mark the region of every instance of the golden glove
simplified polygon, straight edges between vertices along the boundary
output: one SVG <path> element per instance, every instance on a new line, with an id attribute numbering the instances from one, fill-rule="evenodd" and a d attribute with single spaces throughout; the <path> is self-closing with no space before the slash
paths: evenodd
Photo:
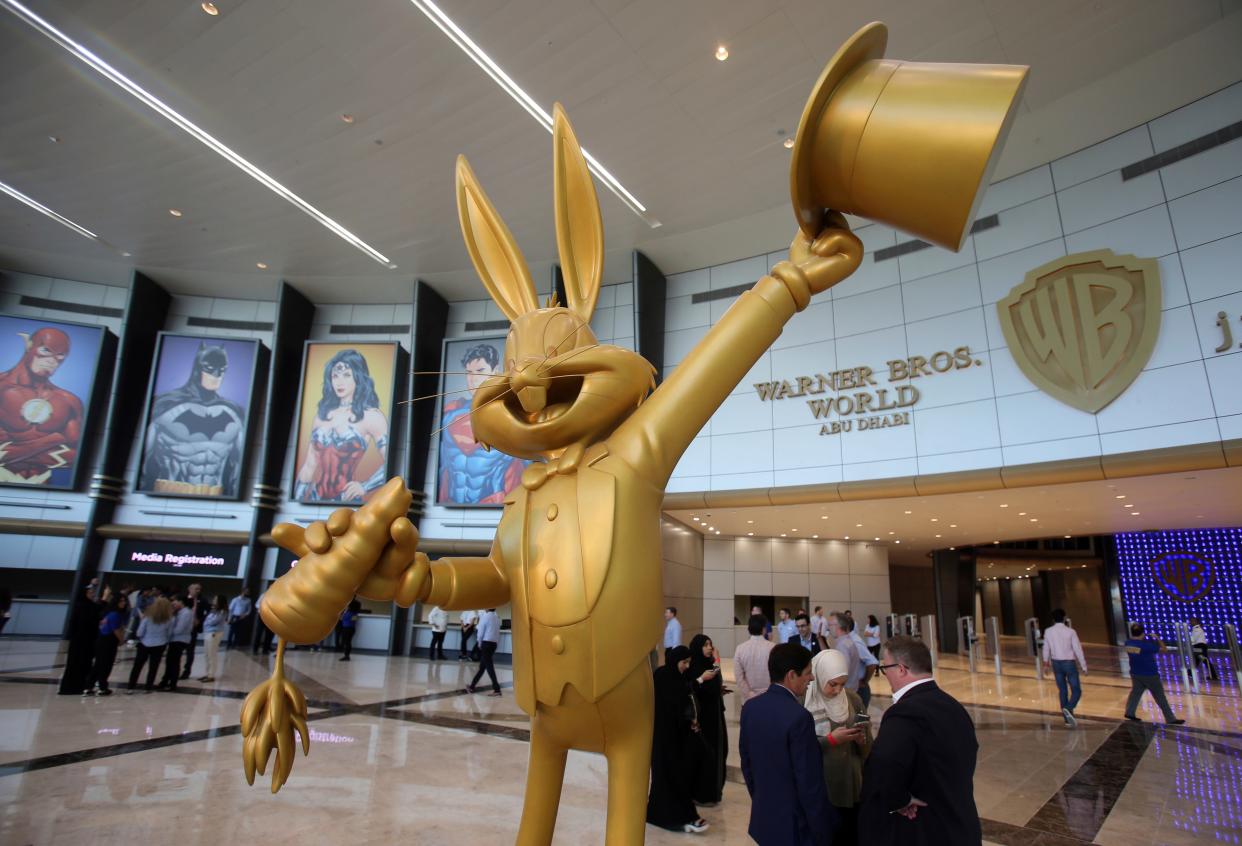
<path id="1" fill-rule="evenodd" d="M 812 243 L 800 229 L 794 239 L 789 250 L 790 260 L 778 262 L 770 272 L 772 276 L 781 279 L 791 291 L 800 310 L 806 307 L 811 297 L 827 290 L 853 273 L 861 262 L 864 250 L 858 238 L 853 235 L 844 216 L 836 212 L 826 214 L 824 226 Z"/>

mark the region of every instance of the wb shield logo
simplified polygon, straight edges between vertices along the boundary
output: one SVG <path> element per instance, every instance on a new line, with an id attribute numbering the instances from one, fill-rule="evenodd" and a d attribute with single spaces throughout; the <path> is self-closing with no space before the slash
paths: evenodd
<path id="1" fill-rule="evenodd" d="M 1214 570 L 1211 560 L 1188 552 L 1172 552 L 1161 555 L 1151 561 L 1154 577 L 1163 590 L 1175 599 L 1187 602 L 1198 600 L 1207 594 L 1214 581 Z"/>
<path id="2" fill-rule="evenodd" d="M 1157 261 L 1100 250 L 1067 256 L 1033 270 L 997 305 L 999 320 L 1013 358 L 1025 375 L 1044 392 L 1073 407 L 1091 413 L 1098 412 L 1119 396 L 1135 379 L 1149 359 L 1157 337 L 1161 316 L 1161 290 Z"/>

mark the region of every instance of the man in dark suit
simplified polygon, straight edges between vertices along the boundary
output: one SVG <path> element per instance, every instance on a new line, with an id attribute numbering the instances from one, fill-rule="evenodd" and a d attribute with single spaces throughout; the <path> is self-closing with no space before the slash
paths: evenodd
<path id="1" fill-rule="evenodd" d="M 931 676 L 931 656 L 923 641 L 899 635 L 884 643 L 880 668 L 893 689 L 893 703 L 886 712 L 864 768 L 859 829 L 867 833 L 868 846 L 923 844 L 939 846 L 976 846 L 982 842 L 981 827 L 973 795 L 973 779 L 978 747 L 973 723 L 962 705 L 938 687 Z"/>
<path id="2" fill-rule="evenodd" d="M 817 636 L 812 632 L 809 617 L 804 614 L 799 614 L 796 618 L 796 625 L 797 633 L 788 639 L 788 643 L 797 644 L 808 650 L 813 657 L 820 649 Z"/>
<path id="3" fill-rule="evenodd" d="M 828 801 L 820 748 L 814 733 L 814 722 L 802 702 L 811 676 L 810 652 L 794 643 L 776 645 L 769 654 L 768 669 L 771 685 L 766 692 L 746 703 L 741 712 L 740 754 L 742 771 L 752 802 L 748 833 L 761 846 L 830 846 L 837 815 Z"/>

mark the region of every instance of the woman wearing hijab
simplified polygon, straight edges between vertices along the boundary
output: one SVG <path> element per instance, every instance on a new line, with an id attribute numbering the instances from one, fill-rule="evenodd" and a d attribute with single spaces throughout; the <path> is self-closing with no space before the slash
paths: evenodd
<path id="1" fill-rule="evenodd" d="M 70 613 L 68 632 L 68 648 L 65 667 L 58 691 L 60 695 L 81 695 L 86 688 L 86 682 L 91 670 L 99 630 L 100 608 L 96 601 L 96 589 L 94 583 L 83 588 L 75 600 Z"/>
<path id="2" fill-rule="evenodd" d="M 700 742 L 695 736 L 699 729 L 696 700 L 685 675 L 690 664 L 690 648 L 678 645 L 666 652 L 666 663 L 653 673 L 655 704 L 652 749 L 652 775 L 647 814 L 647 823 L 674 831 L 701 832 L 708 828 L 708 823 L 699 816 L 692 797 L 695 755 L 693 745 Z"/>
<path id="3" fill-rule="evenodd" d="M 699 737 L 701 741 L 699 761 L 692 783 L 692 796 L 696 805 L 714 806 L 721 801 L 725 774 L 725 762 L 727 754 L 727 737 L 721 673 L 716 665 L 714 647 L 711 639 L 704 634 L 698 634 L 690 642 L 690 664 L 687 673 L 698 705 Z"/>
<path id="4" fill-rule="evenodd" d="M 832 837 L 833 846 L 853 846 L 858 842 L 857 817 L 861 792 L 863 763 L 869 752 L 872 740 L 868 721 L 858 718 L 863 712 L 862 702 L 856 693 L 844 689 L 850 670 L 846 656 L 838 650 L 828 649 L 818 653 L 812 660 L 813 681 L 807 688 L 804 704 L 815 720 L 815 733 L 822 749 L 824 774 L 830 801 L 837 811 L 838 826 Z"/>

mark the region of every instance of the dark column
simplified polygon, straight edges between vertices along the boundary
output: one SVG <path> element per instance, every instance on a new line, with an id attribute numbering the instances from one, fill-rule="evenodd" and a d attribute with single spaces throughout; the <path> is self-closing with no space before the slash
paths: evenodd
<path id="1" fill-rule="evenodd" d="M 551 271 L 552 283 L 552 293 L 555 295 L 560 306 L 564 307 L 568 305 L 567 294 L 562 269 L 559 264 L 554 264 Z"/>
<path id="2" fill-rule="evenodd" d="M 250 588 L 252 597 L 257 598 L 262 574 L 265 549 L 259 539 L 270 531 L 281 500 L 284 484 L 282 477 L 284 461 L 297 404 L 304 342 L 309 336 L 315 308 L 307 298 L 283 281 L 278 295 L 272 342 L 271 361 L 265 396 L 264 432 L 254 474 L 252 494 L 253 518 L 247 543 L 248 553 L 243 584 Z"/>
<path id="3" fill-rule="evenodd" d="M 1018 634 L 1012 592 L 1012 580 L 998 581 L 1000 604 L 1000 626 L 1001 634 L 1010 635 Z"/>
<path id="4" fill-rule="evenodd" d="M 1051 614 L 1052 608 L 1046 571 L 1039 571 L 1035 578 L 1030 579 L 1032 596 L 1033 614 L 1038 619 L 1041 630 L 1051 625 Z"/>
<path id="5" fill-rule="evenodd" d="M 157 336 L 164 325 L 171 299 L 166 291 L 140 272 L 134 271 L 119 340 L 96 467 L 91 479 L 89 493 L 92 503 L 85 525 L 82 544 L 71 591 L 71 602 L 98 572 L 104 539 L 98 535 L 98 527 L 111 521 L 125 486 L 124 474 L 134 433 L 142 423 L 145 393 L 148 383 Z M 62 636 L 67 636 L 71 614 L 67 615 Z"/>
<path id="6" fill-rule="evenodd" d="M 935 610 L 937 621 L 939 647 L 942 652 L 956 652 L 959 647 L 956 620 L 962 616 L 974 616 L 975 572 L 973 556 L 952 550 L 936 550 L 932 554 L 935 597 Z"/>
<path id="7" fill-rule="evenodd" d="M 414 496 L 410 517 L 416 524 L 424 509 L 424 487 L 433 433 L 437 430 L 436 403 L 432 397 L 440 391 L 443 347 L 449 304 L 425 282 L 415 281 L 413 293 L 413 318 L 411 326 L 409 397 L 430 397 L 411 404 L 405 420 L 406 466 L 399 468 Z M 394 605 L 390 641 L 390 655 L 405 654 L 409 622 L 409 610 Z"/>
<path id="8" fill-rule="evenodd" d="M 1120 569 L 1114 536 L 1109 535 L 1098 537 L 1098 547 L 1102 561 L 1100 576 L 1101 599 L 1103 604 L 1105 621 L 1110 641 L 1115 644 L 1122 644 L 1128 636 L 1125 613 L 1122 600 L 1120 581 Z"/>
<path id="9" fill-rule="evenodd" d="M 655 367 L 657 382 L 662 381 L 664 362 L 664 341 L 666 298 L 666 278 L 650 259 L 635 249 L 632 260 L 634 284 L 634 298 L 636 314 L 636 330 L 635 347 L 637 352 L 644 357 Z"/>

